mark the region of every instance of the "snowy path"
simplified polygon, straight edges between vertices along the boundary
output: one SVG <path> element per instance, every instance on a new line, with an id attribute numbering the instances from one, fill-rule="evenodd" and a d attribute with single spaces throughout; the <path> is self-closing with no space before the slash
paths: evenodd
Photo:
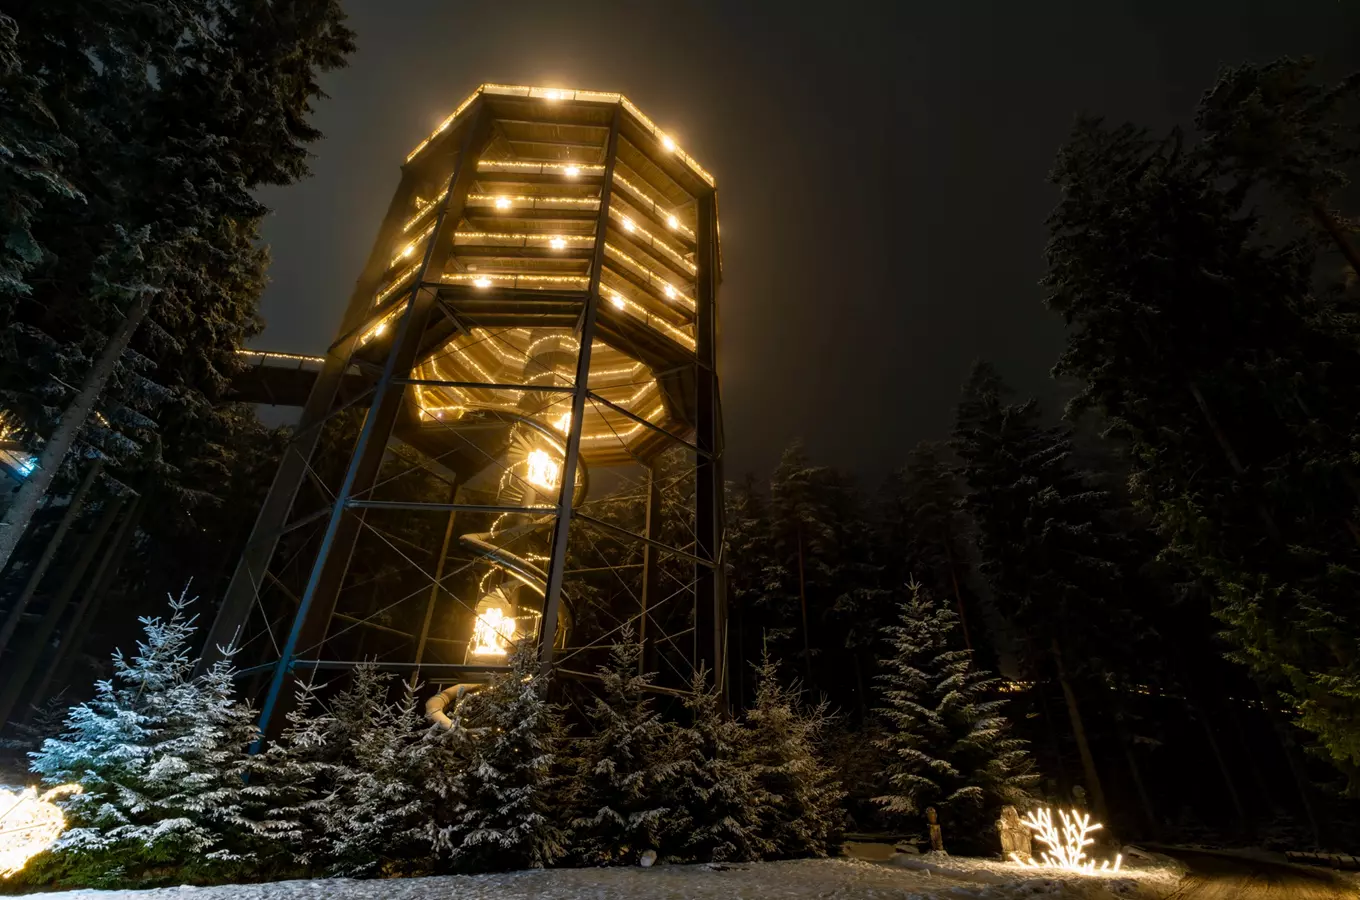
<path id="1" fill-rule="evenodd" d="M 1265 861 L 1230 857 L 1217 854 L 1175 851 L 1177 857 L 1190 866 L 1188 876 L 1166 900 L 1334 900 L 1350 900 L 1360 895 L 1360 886 L 1321 870 L 1313 871 L 1295 866 L 1276 864 Z"/>
<path id="2" fill-rule="evenodd" d="M 1015 900 L 1041 898 L 1063 900 L 1156 900 L 1174 888 L 1175 876 L 1165 870 L 1119 880 L 1025 878 L 996 864 L 970 866 L 964 860 L 950 861 L 952 871 L 911 869 L 854 860 L 802 860 L 733 866 L 720 871 L 701 866 L 533 871 L 492 875 L 368 881 L 322 880 L 198 888 L 173 888 L 144 891 L 79 891 L 38 895 L 47 900 L 288 900 L 529 900 L 883 900 Z"/>

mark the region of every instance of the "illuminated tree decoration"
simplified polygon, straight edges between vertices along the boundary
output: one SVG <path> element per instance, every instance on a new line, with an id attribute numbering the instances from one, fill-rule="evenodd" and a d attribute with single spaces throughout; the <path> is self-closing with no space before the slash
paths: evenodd
<path id="1" fill-rule="evenodd" d="M 1098 823 L 1091 823 L 1089 814 L 1059 810 L 1061 832 L 1054 823 L 1051 809 L 1044 808 L 1027 813 L 1022 821 L 1035 832 L 1035 837 L 1050 849 L 1040 854 L 1042 862 L 1023 859 L 1016 853 L 1011 854 L 1012 860 L 1027 868 L 1053 868 L 1089 875 L 1119 872 L 1123 856 L 1117 853 L 1113 864 L 1108 860 L 1101 861 L 1098 869 L 1096 860 L 1086 858 L 1085 848 L 1093 844 L 1095 840 L 1088 835 L 1104 826 Z"/>
<path id="2" fill-rule="evenodd" d="M 536 487 L 546 490 L 551 490 L 557 488 L 559 481 L 560 466 L 548 453 L 540 449 L 535 449 L 527 455 L 527 471 L 526 480 Z"/>
<path id="3" fill-rule="evenodd" d="M 0 789 L 0 878 L 6 878 L 21 870 L 29 859 L 51 846 L 65 829 L 65 818 L 60 808 L 53 802 L 56 798 L 81 792 L 80 785 L 68 784 L 53 788 L 39 795 L 34 787 L 18 793 Z"/>

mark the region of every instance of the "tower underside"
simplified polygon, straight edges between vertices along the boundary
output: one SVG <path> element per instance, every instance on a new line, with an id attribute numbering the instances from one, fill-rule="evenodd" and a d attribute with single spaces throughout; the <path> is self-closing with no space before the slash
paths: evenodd
<path id="1" fill-rule="evenodd" d="M 411 155 L 337 337 L 325 358 L 211 633 L 208 650 L 234 643 L 239 665 L 260 684 L 266 726 L 294 676 L 371 661 L 437 689 L 486 677 L 526 640 L 558 671 L 589 676 L 610 644 L 629 632 L 645 641 L 644 662 L 661 690 L 684 691 L 697 664 L 722 675 L 723 628 L 721 429 L 714 342 L 720 261 L 713 179 L 622 95 L 484 85 Z"/>

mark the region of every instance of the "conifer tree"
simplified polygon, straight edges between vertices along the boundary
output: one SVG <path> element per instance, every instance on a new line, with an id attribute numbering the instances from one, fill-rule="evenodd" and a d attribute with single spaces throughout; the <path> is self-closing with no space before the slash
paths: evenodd
<path id="1" fill-rule="evenodd" d="M 439 755 L 450 750 L 451 735 L 428 724 L 418 709 L 415 691 L 408 686 L 398 702 L 381 704 L 368 723 L 348 741 L 344 763 L 333 763 L 336 776 L 336 795 L 323 822 L 329 845 L 330 870 L 339 875 L 423 875 L 431 870 L 436 822 L 436 801 L 430 790 L 430 775 L 438 764 Z M 386 690 L 386 678 L 374 680 Z"/>
<path id="2" fill-rule="evenodd" d="M 880 745 L 887 755 L 886 775 L 891 792 L 875 799 L 890 814 L 917 825 L 926 808 L 933 806 L 950 826 L 966 825 L 965 835 L 993 821 L 1002 804 L 1024 804 L 1036 779 L 1023 742 L 1010 736 L 1003 701 L 988 698 L 996 692 L 997 681 L 972 666 L 970 651 L 958 649 L 957 616 L 946 606 L 935 603 L 915 581 L 901 607 L 900 623 L 884 630 L 893 651 L 884 661 L 885 672 L 879 676 L 884 706 L 879 710 L 887 727 Z"/>
<path id="3" fill-rule="evenodd" d="M 672 763 L 667 757 L 667 728 L 646 694 L 651 678 L 638 672 L 643 646 L 635 640 L 630 628 L 625 628 L 611 650 L 609 664 L 600 667 L 602 691 L 586 714 L 592 731 L 579 742 L 579 761 L 570 803 L 574 812 L 570 825 L 571 857 L 586 865 L 635 864 L 643 851 L 659 849 L 662 821 L 670 812 L 665 791 Z"/>
<path id="4" fill-rule="evenodd" d="M 1337 227 L 1327 199 L 1339 184 L 1331 167 L 1354 156 L 1342 146 L 1329 147 L 1328 96 L 1302 90 L 1286 64 L 1255 86 L 1232 73 L 1206 101 L 1202 119 L 1209 145 L 1193 145 L 1178 131 L 1159 141 L 1132 125 L 1110 128 L 1093 119 L 1079 122 L 1053 170 L 1063 198 L 1050 221 L 1046 303 L 1069 323 L 1067 345 L 1055 371 L 1081 381 L 1069 412 L 1096 411 L 1128 450 L 1133 498 L 1167 542 L 1168 553 L 1204 580 L 1239 661 L 1282 692 L 1334 764 L 1360 785 L 1360 656 L 1338 649 L 1355 646 L 1360 627 L 1354 608 L 1360 562 L 1356 506 L 1360 483 L 1354 461 L 1360 393 L 1360 320 L 1334 280 L 1319 272 L 1314 240 L 1284 240 L 1256 205 L 1256 186 L 1267 183 Z M 1260 114 L 1263 129 L 1254 134 L 1243 125 Z"/>
<path id="5" fill-rule="evenodd" d="M 751 774 L 764 802 L 759 805 L 759 828 L 774 857 L 826 856 L 836 851 L 843 823 L 842 790 L 833 771 L 820 757 L 819 744 L 830 719 L 826 702 L 807 709 L 800 704 L 797 690 L 780 685 L 776 665 L 767 653 L 757 668 L 755 704 L 746 712 L 746 752 Z"/>
<path id="6" fill-rule="evenodd" d="M 747 733 L 739 724 L 723 714 L 718 693 L 708 682 L 708 673 L 702 667 L 694 673 L 686 704 L 691 717 L 688 725 L 674 729 L 668 757 L 673 761 L 666 788 L 674 807 L 664 820 L 662 857 L 675 862 L 739 862 L 760 859 L 772 849 L 757 828 L 762 809 L 769 801 L 753 775 L 746 750 Z"/>
<path id="7" fill-rule="evenodd" d="M 32 755 L 32 767 L 48 784 L 79 783 L 84 791 L 64 801 L 70 827 L 54 847 L 47 864 L 38 866 L 33 876 L 96 881 L 107 871 L 110 878 L 135 882 L 168 870 L 181 880 L 216 872 L 251 856 L 257 839 L 271 835 L 271 826 L 258 824 L 247 814 L 251 806 L 269 801 L 264 788 L 247 788 L 243 780 L 247 749 L 254 738 L 253 713 L 235 700 L 230 661 L 223 661 L 198 680 L 191 676 L 194 663 L 188 652 L 196 621 L 186 612 L 192 600 L 183 595 L 171 599 L 169 619 L 143 617 L 145 636 L 132 659 L 115 652 L 113 679 L 98 683 L 95 698 L 71 710 L 63 735 L 45 741 L 41 750 Z"/>
<path id="8" fill-rule="evenodd" d="M 440 842 L 450 849 L 449 860 L 458 871 L 492 871 L 547 867 L 563 855 L 562 835 L 554 806 L 560 799 L 554 764 L 564 734 L 560 710 L 546 698 L 550 679 L 538 671 L 537 655 L 528 641 L 513 654 L 511 668 L 469 699 L 468 723 L 474 736 L 468 750 L 468 761 L 456 785 L 457 795 L 450 806 Z"/>

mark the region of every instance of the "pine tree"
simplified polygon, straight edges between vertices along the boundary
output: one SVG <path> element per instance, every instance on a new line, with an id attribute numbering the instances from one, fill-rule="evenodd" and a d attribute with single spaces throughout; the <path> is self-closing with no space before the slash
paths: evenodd
<path id="1" fill-rule="evenodd" d="M 1061 690 L 1096 815 L 1107 818 L 1102 781 L 1096 763 L 1081 702 L 1100 678 L 1120 669 L 1110 659 L 1124 655 L 1141 631 L 1132 591 L 1136 581 L 1129 542 L 1114 520 L 1111 497 L 1072 464 L 1072 441 L 1065 425 L 1043 426 L 1036 402 L 1005 403 L 1006 388 L 993 368 L 981 362 L 972 370 L 959 405 L 953 443 L 962 463 L 961 473 L 968 488 L 963 504 L 974 520 L 982 573 L 989 582 L 996 607 L 1014 631 L 1023 676 L 1038 684 L 1056 684 Z"/>
<path id="2" fill-rule="evenodd" d="M 473 734 L 468 757 L 440 842 L 450 849 L 449 860 L 458 871 L 492 871 L 546 867 L 563 855 L 562 837 L 553 802 L 559 800 L 554 763 L 563 735 L 560 710 L 546 699 L 550 679 L 538 671 L 537 656 L 528 642 L 513 655 L 510 670 L 497 677 L 482 691 L 469 697 L 468 725 Z"/>
<path id="3" fill-rule="evenodd" d="M 767 653 L 757 670 L 755 704 L 746 712 L 746 749 L 753 779 L 766 803 L 760 805 L 759 828 L 774 857 L 824 856 L 836 852 L 844 818 L 842 803 L 844 794 L 833 770 L 820 758 L 819 745 L 830 719 L 826 702 L 807 709 L 800 704 L 797 690 L 780 685 L 776 665 Z"/>
<path id="4" fill-rule="evenodd" d="M 1179 131 L 1159 141 L 1130 125 L 1113 128 L 1083 119 L 1060 154 L 1053 176 L 1064 195 L 1050 222 L 1046 303 L 1069 324 L 1067 346 L 1055 370 L 1083 384 L 1069 411 L 1095 410 L 1129 451 L 1132 496 L 1167 542 L 1168 554 L 1203 580 L 1241 663 L 1280 689 L 1334 764 L 1360 785 L 1360 657 L 1338 648 L 1354 646 L 1360 631 L 1353 600 L 1360 583 L 1360 544 L 1355 510 L 1360 484 L 1353 457 L 1360 400 L 1360 315 L 1318 266 L 1314 240 L 1285 240 L 1256 205 L 1258 178 L 1305 204 L 1326 200 L 1313 188 L 1332 189 L 1326 124 L 1309 98 L 1294 114 L 1280 115 L 1300 98 L 1277 84 L 1256 92 L 1234 76 L 1206 102 L 1205 125 L 1212 128 L 1209 147 L 1191 145 Z M 1260 156 L 1247 153 L 1240 124 L 1269 95 L 1280 105 L 1262 119 L 1287 131 L 1262 130 Z M 1297 162 L 1299 179 L 1279 180 Z"/>
<path id="5" fill-rule="evenodd" d="M 250 856 L 256 840 L 267 837 L 271 830 L 248 817 L 249 806 L 269 801 L 262 788 L 248 789 L 243 780 L 247 749 L 255 735 L 251 710 L 234 699 L 230 661 L 224 661 L 199 679 L 191 678 L 194 661 L 188 653 L 196 621 L 186 612 L 192 600 L 183 595 L 170 600 L 170 618 L 142 618 L 145 635 L 132 659 L 115 652 L 113 679 L 98 683 L 94 699 L 71 710 L 63 735 L 45 741 L 41 750 L 32 755 L 32 767 L 47 784 L 79 783 L 84 791 L 64 801 L 70 827 L 54 847 L 47 865 L 36 866 L 33 878 L 52 876 L 65 881 L 97 883 L 102 879 L 124 883 L 167 876 L 186 881 L 224 871 Z"/>
<path id="6" fill-rule="evenodd" d="M 894 653 L 884 661 L 886 671 L 879 677 L 884 705 L 879 711 L 888 727 L 880 745 L 889 757 L 886 773 L 891 792 L 875 799 L 890 814 L 916 825 L 927 807 L 933 806 L 956 834 L 979 833 L 1004 804 L 1024 804 L 1036 779 L 1023 742 L 1010 736 L 1010 725 L 1002 713 L 1005 702 L 988 698 L 996 692 L 998 681 L 973 668 L 970 651 L 957 649 L 957 616 L 947 607 L 933 602 L 919 584 L 913 582 L 901 607 L 900 623 L 884 630 Z"/>
<path id="7" fill-rule="evenodd" d="M 571 856 L 584 865 L 635 864 L 643 851 L 659 849 L 662 820 L 670 813 L 664 791 L 672 762 L 664 755 L 668 743 L 667 728 L 646 694 L 652 677 L 638 673 L 643 646 L 634 639 L 630 628 L 625 628 L 611 650 L 609 664 L 600 667 L 601 693 L 587 712 L 591 733 L 581 740 L 577 775 L 571 798 L 574 813 L 570 826 Z"/>
<path id="8" fill-rule="evenodd" d="M 251 195 L 260 185 L 290 183 L 305 174 L 306 144 L 320 135 L 306 123 L 312 101 L 320 95 L 316 73 L 341 66 L 354 45 L 337 0 L 271 4 L 266 15 L 253 0 L 191 0 L 167 4 L 142 0 L 102 8 L 57 1 L 13 5 L 14 56 L 25 71 L 44 73 L 28 106 L 59 122 L 64 148 L 59 154 L 32 153 L 38 142 L 20 146 L 30 160 L 46 160 L 69 191 L 47 193 L 41 203 L 11 206 L 33 239 L 14 242 L 31 262 L 30 290 L 8 310 L 6 340 L 0 344 L 0 394 L 21 419 L 23 431 L 42 441 L 37 466 L 17 491 L 0 528 L 0 568 L 8 561 L 20 536 L 72 447 L 136 467 L 166 415 L 179 420 L 161 434 L 168 456 L 156 453 L 153 468 L 169 478 L 205 452 L 202 431 L 217 412 L 238 346 L 259 327 L 256 310 L 266 256 L 255 240 L 265 208 Z M 186 478 L 178 481 L 182 500 L 201 498 L 203 489 Z"/>
<path id="9" fill-rule="evenodd" d="M 689 725 L 672 730 L 672 744 L 667 755 L 673 762 L 666 784 L 673 808 L 664 820 L 661 855 L 672 862 L 740 862 L 760 859 L 773 849 L 757 830 L 762 808 L 770 801 L 755 780 L 746 751 L 747 734 L 737 722 L 722 714 L 718 692 L 709 684 L 707 671 L 701 668 L 694 674 L 686 703 L 690 716 Z"/>
<path id="10" fill-rule="evenodd" d="M 436 800 L 430 789 L 431 775 L 441 755 L 452 750 L 453 736 L 428 724 L 420 713 L 414 690 L 408 686 L 398 702 L 380 705 L 375 716 L 348 741 L 344 764 L 335 763 L 336 794 L 322 823 L 329 842 L 327 853 L 332 873 L 342 875 L 416 875 L 431 872 L 436 828 Z M 374 681 L 385 690 L 387 679 L 379 678 Z"/>

